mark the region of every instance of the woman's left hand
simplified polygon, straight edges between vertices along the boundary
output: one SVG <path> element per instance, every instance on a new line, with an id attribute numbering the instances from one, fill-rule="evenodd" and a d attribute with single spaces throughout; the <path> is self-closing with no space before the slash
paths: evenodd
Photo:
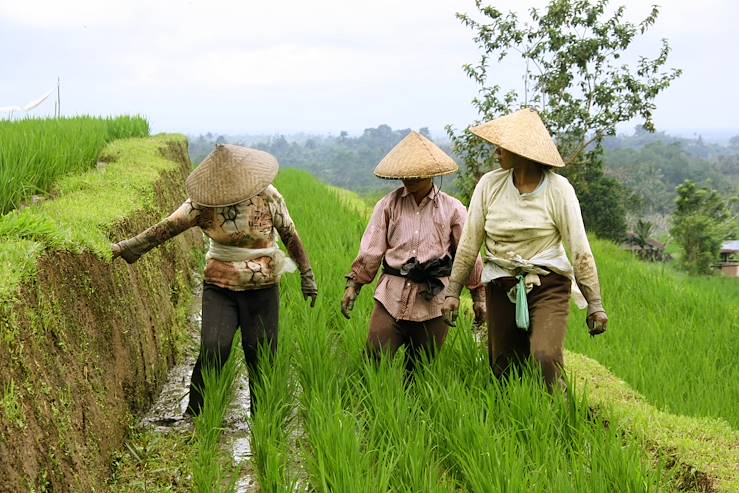
<path id="1" fill-rule="evenodd" d="M 310 298 L 311 300 L 310 306 L 312 309 L 315 305 L 316 299 L 318 292 L 316 281 L 312 269 L 308 268 L 305 272 L 301 273 L 301 289 L 304 299 L 306 300 Z"/>
<path id="2" fill-rule="evenodd" d="M 595 336 L 604 333 L 607 329 L 608 319 L 607 314 L 603 311 L 599 311 L 593 313 L 587 317 L 587 325 L 591 336 Z"/>

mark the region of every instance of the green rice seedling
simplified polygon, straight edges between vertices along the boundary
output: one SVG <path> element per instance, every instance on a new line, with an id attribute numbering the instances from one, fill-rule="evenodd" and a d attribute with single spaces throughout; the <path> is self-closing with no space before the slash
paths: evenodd
<path id="1" fill-rule="evenodd" d="M 145 136 L 149 134 L 149 125 L 145 118 L 124 116 L 116 118 L 97 118 L 84 116 L 80 117 L 53 119 L 36 119 L 32 118 L 16 121 L 0 121 L 0 215 L 17 207 L 32 195 L 48 193 L 59 177 L 72 173 L 77 173 L 94 167 L 105 144 L 117 139 Z"/>
<path id="2" fill-rule="evenodd" d="M 486 353 L 473 338 L 469 316 L 462 317 L 436 360 L 422 366 L 411 385 L 405 385 L 400 358 L 373 366 L 363 357 L 368 321 L 374 303 L 369 285 L 361 295 L 349 321 L 342 319 L 338 307 L 344 287 L 343 277 L 352 262 L 366 222 L 338 193 L 326 193 L 324 187 L 303 173 L 284 172 L 276 183 L 286 200 L 310 255 L 319 284 L 319 303 L 312 311 L 300 297 L 297 280 L 285 281 L 282 329 L 294 343 L 290 350 L 298 384 L 299 420 L 295 427 L 303 429 L 302 454 L 310 490 L 328 491 L 658 491 L 668 481 L 651 468 L 651 459 L 640 443 L 632 441 L 620 430 L 610 429 L 589 414 L 583 401 L 550 395 L 534 373 L 500 386 L 489 370 Z"/>
<path id="3" fill-rule="evenodd" d="M 432 434 L 428 428 L 430 424 L 425 415 L 420 402 L 410 390 L 401 356 L 393 360 L 383 359 L 377 364 L 365 360 L 362 375 L 353 381 L 356 388 L 352 394 L 356 399 L 355 406 L 364 418 L 365 426 L 364 435 L 368 449 L 387 462 L 382 466 L 389 468 L 392 481 L 390 485 L 391 491 L 408 491 L 442 492 L 457 491 L 453 481 L 445 475 L 444 468 L 432 442 Z"/>
<path id="4" fill-rule="evenodd" d="M 242 369 L 240 354 L 240 337 L 235 337 L 233 343 L 229 359 L 220 371 L 211 370 L 207 365 L 203 365 L 204 394 L 205 398 L 201 412 L 195 419 L 195 427 L 194 442 L 195 451 L 192 467 L 192 480 L 194 492 L 203 493 L 226 493 L 235 491 L 237 477 L 232 470 L 231 457 L 224 453 L 220 446 L 220 439 L 223 431 L 222 426 L 228 407 L 235 395 L 235 384 L 237 376 Z"/>
<path id="5" fill-rule="evenodd" d="M 572 395 L 568 400 L 563 393 L 547 394 L 540 375 L 531 368 L 503 384 L 489 377 L 483 385 L 466 386 L 447 365 L 448 359 L 428 368 L 419 381 L 417 389 L 430 423 L 429 429 L 439 450 L 446 450 L 445 461 L 451 472 L 467 491 L 634 491 L 659 491 L 665 480 L 654 470 L 639 443 L 625 446 L 622 435 L 589 417 L 585 403 Z"/>
<path id="6" fill-rule="evenodd" d="M 739 284 L 735 279 L 716 277 L 690 277 L 665 266 L 641 263 L 611 243 L 595 240 L 593 246 L 602 284 L 604 303 L 610 318 L 608 332 L 592 340 L 586 333 L 583 312 L 572 310 L 567 345 L 569 349 L 591 356 L 643 394 L 658 407 L 671 413 L 723 418 L 736 429 L 739 425 L 739 360 L 736 356 L 739 351 Z"/>
<path id="7" fill-rule="evenodd" d="M 275 358 L 265 354 L 266 347 L 261 349 L 260 361 L 272 360 L 272 365 L 261 365 L 259 381 L 255 389 L 255 396 L 259 404 L 258 410 L 251 420 L 252 448 L 254 452 L 252 461 L 261 490 L 266 493 L 275 493 L 295 490 L 298 479 L 291 468 L 290 445 L 291 421 L 294 411 L 295 388 L 289 373 L 289 359 L 292 352 L 292 341 L 283 337 L 279 344 L 280 350 Z"/>

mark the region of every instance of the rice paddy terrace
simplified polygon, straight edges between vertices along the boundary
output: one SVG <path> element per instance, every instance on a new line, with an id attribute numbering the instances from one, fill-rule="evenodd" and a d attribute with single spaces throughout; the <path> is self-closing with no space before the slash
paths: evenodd
<path id="1" fill-rule="evenodd" d="M 739 491 L 739 337 L 739 286 L 730 279 L 685 277 L 666 267 L 641 264 L 608 243 L 593 241 L 611 322 L 607 335 L 589 339 L 581 312 L 572 312 L 566 362 L 574 391 L 571 399 L 547 395 L 534 372 L 503 387 L 490 376 L 486 352 L 473 331 L 469 310 L 465 311 L 439 357 L 406 386 L 399 358 L 375 368 L 362 355 L 373 301 L 368 288 L 361 294 L 351 320 L 344 320 L 338 308 L 347 272 L 366 224 L 368 206 L 351 193 L 326 186 L 306 174 L 284 168 L 277 181 L 311 257 L 320 290 L 318 306 L 310 310 L 300 294 L 298 277 L 283 279 L 279 353 L 272 367 L 264 370 L 262 408 L 253 420 L 240 405 L 244 375 L 239 351 L 221 375 L 208 377 L 206 410 L 193 424 L 139 423 L 166 380 L 168 369 L 188 359 L 197 345 L 197 317 L 192 310 L 193 275 L 199 268 L 202 241 L 198 234 L 183 235 L 132 265 L 111 261 L 106 245 L 140 230 L 167 214 L 184 198 L 183 181 L 190 166 L 182 135 L 118 140 L 105 145 L 86 168 L 53 180 L 50 199 L 0 217 L 0 256 L 2 316 L 0 348 L 0 491 L 333 491 L 337 492 L 424 491 L 516 492 L 521 491 Z M 249 452 L 235 460 L 232 444 L 247 439 Z M 175 384 L 172 401 L 182 398 Z"/>

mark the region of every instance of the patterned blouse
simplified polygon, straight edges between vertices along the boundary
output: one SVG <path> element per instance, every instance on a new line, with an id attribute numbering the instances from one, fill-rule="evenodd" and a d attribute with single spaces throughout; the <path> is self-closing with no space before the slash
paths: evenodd
<path id="1" fill-rule="evenodd" d="M 454 256 L 467 215 L 465 207 L 456 199 L 440 191 L 435 185 L 419 205 L 404 186 L 387 195 L 376 204 L 370 221 L 361 241 L 359 252 L 348 278 L 361 285 L 372 282 L 384 260 L 391 268 L 398 269 L 413 257 L 422 263 L 449 255 Z M 409 281 L 402 277 L 383 274 L 375 290 L 375 299 L 381 303 L 394 318 L 412 321 L 424 321 L 441 316 L 441 309 L 444 299 L 443 291 L 428 301 L 422 295 L 423 285 Z M 474 269 L 467 282 L 475 299 L 484 299 L 484 290 L 481 284 L 482 263 L 478 255 Z M 446 285 L 448 278 L 443 278 L 442 282 Z"/>
<path id="2" fill-rule="evenodd" d="M 197 226 L 213 241 L 223 245 L 253 249 L 276 248 L 277 234 L 282 239 L 290 256 L 297 264 L 303 280 L 303 293 L 317 292 L 310 263 L 283 198 L 274 186 L 270 185 L 256 196 L 232 206 L 220 207 L 206 207 L 197 205 L 190 199 L 186 200 L 172 215 L 138 235 L 117 244 L 121 251 L 121 256 L 129 263 L 135 262 L 144 253 L 192 227 Z M 237 291 L 265 288 L 279 283 L 279 276 L 274 270 L 274 258 L 265 256 L 246 261 L 229 262 L 212 258 L 208 259 L 204 273 L 204 281 L 225 288 Z"/>

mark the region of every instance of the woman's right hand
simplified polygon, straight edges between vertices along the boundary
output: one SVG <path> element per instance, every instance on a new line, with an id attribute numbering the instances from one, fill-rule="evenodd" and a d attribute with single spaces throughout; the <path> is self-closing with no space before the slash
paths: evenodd
<path id="1" fill-rule="evenodd" d="M 444 301 L 442 309 L 442 316 L 446 324 L 454 328 L 460 305 L 460 299 L 452 296 L 447 296 Z"/>
<path id="2" fill-rule="evenodd" d="M 132 264 L 138 260 L 140 256 L 133 253 L 128 249 L 124 247 L 120 244 L 124 242 L 118 242 L 120 243 L 111 244 L 112 259 L 114 260 L 119 257 L 124 259 L 128 264 Z"/>

